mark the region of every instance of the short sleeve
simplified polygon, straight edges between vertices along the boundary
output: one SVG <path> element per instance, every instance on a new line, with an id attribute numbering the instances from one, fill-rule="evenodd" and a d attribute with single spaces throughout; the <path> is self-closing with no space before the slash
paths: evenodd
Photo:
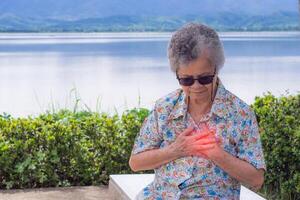
<path id="1" fill-rule="evenodd" d="M 257 121 L 254 112 L 251 110 L 249 110 L 249 116 L 242 120 L 241 125 L 241 136 L 238 142 L 238 154 L 237 156 L 241 159 L 251 164 L 257 169 L 262 169 L 266 170 L 265 162 L 264 159 L 262 146 L 260 138 L 259 130 Z"/>
<path id="2" fill-rule="evenodd" d="M 157 114 L 158 116 L 156 109 L 154 108 L 150 113 L 146 119 L 144 121 L 139 133 L 136 138 L 134 144 L 132 152 L 132 154 L 136 154 L 144 151 L 152 149 L 159 148 L 162 141 L 162 136 L 158 129 L 158 119 Z"/>

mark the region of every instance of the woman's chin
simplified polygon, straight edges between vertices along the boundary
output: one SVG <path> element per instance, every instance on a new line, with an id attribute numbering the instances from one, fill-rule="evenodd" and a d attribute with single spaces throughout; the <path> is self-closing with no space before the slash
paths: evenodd
<path id="1" fill-rule="evenodd" d="M 206 101 L 209 97 L 206 95 L 202 93 L 190 93 L 190 99 L 193 100 L 201 100 Z"/>

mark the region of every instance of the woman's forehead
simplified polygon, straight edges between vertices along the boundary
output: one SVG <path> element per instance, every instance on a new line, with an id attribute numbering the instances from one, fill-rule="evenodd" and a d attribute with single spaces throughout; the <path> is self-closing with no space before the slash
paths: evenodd
<path id="1" fill-rule="evenodd" d="M 211 63 L 208 59 L 199 57 L 201 58 L 196 59 L 196 60 L 189 63 L 185 65 L 181 65 L 178 70 L 178 74 L 187 75 L 201 75 L 210 74 L 214 73 L 214 69 L 215 70 Z"/>

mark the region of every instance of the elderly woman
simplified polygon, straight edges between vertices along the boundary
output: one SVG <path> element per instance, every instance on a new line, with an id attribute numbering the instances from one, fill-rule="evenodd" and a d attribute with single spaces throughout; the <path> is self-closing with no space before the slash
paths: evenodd
<path id="1" fill-rule="evenodd" d="M 172 200 L 179 199 L 219 199 L 234 200 L 239 199 L 240 191 L 240 185 L 243 184 L 253 189 L 259 189 L 263 183 L 265 166 L 256 118 L 254 113 L 246 103 L 230 92 L 226 90 L 218 76 L 220 70 L 224 63 L 224 54 L 222 44 L 216 32 L 210 27 L 200 24 L 191 23 L 186 25 L 173 34 L 169 44 L 168 53 L 171 69 L 175 74 L 181 88 L 163 97 L 157 101 L 154 108 L 146 119 L 135 141 L 129 164 L 133 171 L 155 169 L 155 180 L 138 194 L 137 199 L 149 199 L 153 200 L 164 199 Z"/>

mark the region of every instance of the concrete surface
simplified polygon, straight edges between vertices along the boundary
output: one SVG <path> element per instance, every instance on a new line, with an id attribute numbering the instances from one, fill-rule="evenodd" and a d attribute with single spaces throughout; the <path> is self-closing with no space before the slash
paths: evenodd
<path id="1" fill-rule="evenodd" d="M 0 190 L 0 200 L 61 200 L 111 200 L 111 196 L 110 196 L 108 191 L 108 187 L 102 186 L 86 186 L 82 187 L 74 187 L 52 188 L 31 189 L 17 190 Z"/>

